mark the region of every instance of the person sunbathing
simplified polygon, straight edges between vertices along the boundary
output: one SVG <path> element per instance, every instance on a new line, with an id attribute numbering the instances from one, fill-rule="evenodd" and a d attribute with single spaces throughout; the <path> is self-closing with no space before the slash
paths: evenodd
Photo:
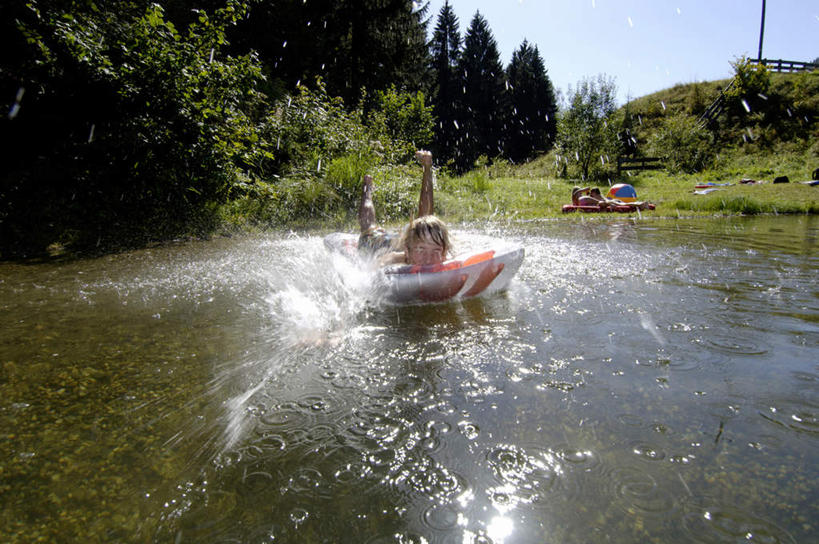
<path id="1" fill-rule="evenodd" d="M 613 199 L 602 195 L 598 187 L 591 188 L 587 187 L 583 188 L 575 187 L 572 191 L 572 204 L 576 206 L 594 206 L 604 210 L 611 206 L 626 206 L 641 210 L 649 209 L 649 203 L 641 201 L 627 202 L 617 199 Z"/>

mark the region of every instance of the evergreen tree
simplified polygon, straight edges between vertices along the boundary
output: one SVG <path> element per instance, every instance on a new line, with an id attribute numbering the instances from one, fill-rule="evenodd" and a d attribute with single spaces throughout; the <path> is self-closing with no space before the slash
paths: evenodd
<path id="1" fill-rule="evenodd" d="M 297 82 L 308 83 L 318 76 L 324 78 L 329 94 L 343 97 L 349 106 L 359 99 L 362 87 L 373 91 L 389 89 L 392 84 L 400 90 L 427 91 L 429 56 L 426 40 L 426 24 L 427 1 L 416 10 L 411 0 L 273 0 L 255 5 L 249 18 L 236 31 L 236 42 L 245 50 L 257 50 L 273 80 L 286 90 L 292 89 Z"/>
<path id="2" fill-rule="evenodd" d="M 546 151 L 552 147 L 556 133 L 556 114 L 557 108 L 555 94 L 537 47 L 532 47 L 525 40 L 514 54 L 511 62 L 507 69 L 507 80 L 509 84 L 510 111 L 507 144 L 507 157 L 516 162 L 531 158 L 537 151 Z"/>
<path id="3" fill-rule="evenodd" d="M 504 70 L 500 61 L 496 43 L 486 19 L 477 11 L 464 38 L 464 47 L 458 65 L 458 72 L 463 82 L 462 91 L 462 107 L 458 123 L 462 132 L 456 153 L 456 164 L 461 171 L 470 168 L 481 154 L 490 158 L 501 155 L 503 151 L 504 114 L 506 98 Z"/>
<path id="4" fill-rule="evenodd" d="M 435 29 L 430 46 L 432 54 L 433 90 L 433 98 L 432 102 L 437 120 L 433 151 L 437 160 L 445 162 L 454 157 L 455 145 L 459 132 L 456 125 L 459 94 L 462 86 L 457 69 L 461 44 L 458 19 L 447 0 L 439 13 Z"/>

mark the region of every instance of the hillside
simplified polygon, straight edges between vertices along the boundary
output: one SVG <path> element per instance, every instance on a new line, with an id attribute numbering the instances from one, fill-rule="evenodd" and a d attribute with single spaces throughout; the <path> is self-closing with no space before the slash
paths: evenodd
<path id="1" fill-rule="evenodd" d="M 819 72 L 796 74 L 770 74 L 770 83 L 764 95 L 745 99 L 750 111 L 729 107 L 704 130 L 695 121 L 731 80 L 683 84 L 633 100 L 620 108 L 615 117 L 630 124 L 630 131 L 637 143 L 637 156 L 653 156 L 652 142 L 671 120 L 683 118 L 697 132 L 704 135 L 709 159 L 704 168 L 688 172 L 671 169 L 616 173 L 613 159 L 607 165 L 606 177 L 586 181 L 560 176 L 560 158 L 554 150 L 530 162 L 514 165 L 501 161 L 459 177 L 439 176 L 440 211 L 447 219 L 466 222 L 488 218 L 496 220 L 560 217 L 562 204 L 568 203 L 572 186 L 582 183 L 603 186 L 620 182 L 632 184 L 642 198 L 657 204 L 657 210 L 646 217 L 703 216 L 768 213 L 779 214 L 819 214 L 819 188 L 794 182 L 809 180 L 819 165 Z M 708 195 L 694 195 L 695 185 L 707 182 L 732 184 Z M 793 182 L 785 185 L 770 183 L 777 176 L 786 176 Z M 752 185 L 738 184 L 739 180 L 747 178 L 766 182 Z M 574 216 L 588 220 L 590 215 Z"/>
<path id="2" fill-rule="evenodd" d="M 721 114 L 709 128 L 713 131 L 715 145 L 744 148 L 744 152 L 767 154 L 785 148 L 794 150 L 808 146 L 812 148 L 813 159 L 819 159 L 819 71 L 790 74 L 780 73 L 770 73 L 770 82 L 766 91 L 746 99 L 747 107 L 728 109 Z M 666 118 L 679 114 L 698 118 L 730 83 L 731 78 L 717 81 L 679 84 L 671 88 L 633 100 L 621 108 L 623 116 L 631 119 L 632 132 L 638 141 L 638 153 L 644 151 L 653 134 L 659 129 Z"/>

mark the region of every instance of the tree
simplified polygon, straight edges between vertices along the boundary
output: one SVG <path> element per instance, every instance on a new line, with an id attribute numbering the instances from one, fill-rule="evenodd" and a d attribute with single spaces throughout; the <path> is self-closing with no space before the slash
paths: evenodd
<path id="1" fill-rule="evenodd" d="M 206 221 L 214 205 L 224 201 L 249 171 L 272 159 L 272 150 L 262 144 L 258 86 L 263 76 L 253 56 L 235 57 L 226 54 L 226 29 L 244 14 L 245 6 L 233 0 L 211 14 L 198 10 L 193 21 L 181 31 L 165 17 L 161 6 L 124 2 L 115 6 L 77 2 L 67 7 L 57 2 L 31 1 L 15 21 L 14 31 L 26 39 L 12 83 L 24 90 L 15 117 L 0 127 L 0 137 L 7 159 L 0 181 L 0 243 L 9 254 L 22 253 L 35 246 L 41 251 L 52 242 L 89 247 L 111 244 L 128 245 L 128 237 L 169 236 L 179 232 L 190 232 L 195 222 Z"/>
<path id="2" fill-rule="evenodd" d="M 580 81 L 575 89 L 569 91 L 569 108 L 562 116 L 558 125 L 558 144 L 561 154 L 577 167 L 579 175 L 583 180 L 601 176 L 605 169 L 606 157 L 614 157 L 618 149 L 618 138 L 614 120 L 616 87 L 612 79 L 599 75 L 596 80 L 589 78 Z"/>
<path id="3" fill-rule="evenodd" d="M 392 149 L 388 160 L 392 162 L 401 162 L 410 160 L 418 149 L 427 148 L 433 139 L 434 120 L 431 106 L 425 105 L 425 95 L 419 91 L 415 93 L 398 92 L 394 86 L 386 91 L 378 91 L 377 96 L 377 107 L 371 111 L 367 124 L 375 134 L 384 134 L 386 138 L 381 138 L 382 147 L 389 142 Z"/>
<path id="4" fill-rule="evenodd" d="M 231 35 L 236 43 L 234 51 L 244 53 L 250 50 L 258 51 L 262 62 L 278 90 L 287 91 L 294 89 L 297 85 L 321 77 L 331 95 L 342 97 L 350 108 L 359 98 L 362 87 L 372 91 L 385 90 L 394 84 L 400 90 L 425 91 L 428 83 L 429 52 L 427 47 L 425 15 L 429 7 L 426 2 L 416 9 L 412 0 L 274 0 L 255 4 L 248 19 L 242 22 Z"/>
<path id="5" fill-rule="evenodd" d="M 508 158 L 516 162 L 530 158 L 538 151 L 546 151 L 552 147 L 556 133 L 557 122 L 556 115 L 557 108 L 554 90 L 536 46 L 532 48 L 525 39 L 519 49 L 514 53 L 505 75 L 509 84 L 509 94 L 511 110 L 509 114 L 509 127 L 506 145 Z"/>
<path id="6" fill-rule="evenodd" d="M 454 157 L 459 130 L 457 125 L 459 92 L 462 86 L 459 78 L 457 69 L 460 52 L 461 40 L 458 28 L 458 20 L 447 0 L 439 13 L 437 22 L 430 46 L 432 55 L 433 95 L 432 103 L 437 121 L 433 149 L 435 158 L 443 163 Z"/>
<path id="7" fill-rule="evenodd" d="M 505 86 L 505 75 L 499 56 L 497 45 L 486 19 L 477 11 L 464 38 L 464 47 L 458 65 L 458 72 L 463 83 L 461 100 L 462 106 L 458 123 L 461 129 L 456 158 L 456 165 L 462 170 L 468 169 L 480 155 L 485 155 L 490 158 L 503 154 L 503 135 L 505 119 L 505 106 L 507 98 Z"/>

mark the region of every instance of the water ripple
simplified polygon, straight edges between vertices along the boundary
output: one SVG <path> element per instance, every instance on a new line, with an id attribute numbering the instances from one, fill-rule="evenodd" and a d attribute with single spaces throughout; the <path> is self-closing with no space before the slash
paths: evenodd
<path id="1" fill-rule="evenodd" d="M 422 522 L 425 526 L 438 531 L 447 531 L 455 528 L 459 522 L 460 512 L 452 504 L 432 504 L 422 512 Z"/>
<path id="2" fill-rule="evenodd" d="M 559 461 L 558 454 L 538 448 L 525 449 L 514 445 L 505 444 L 493 447 L 486 453 L 486 458 L 495 478 L 501 484 L 488 490 L 490 500 L 501 509 L 509 508 L 520 502 L 529 504 L 543 502 L 563 473 L 563 468 Z"/>
<path id="3" fill-rule="evenodd" d="M 777 425 L 790 429 L 798 433 L 804 433 L 815 436 L 819 435 L 819 405 L 808 403 L 798 403 L 794 400 L 781 400 L 767 407 L 759 412 L 762 417 L 766 420 Z"/>
<path id="4" fill-rule="evenodd" d="M 771 544 L 796 544 L 794 538 L 785 530 L 773 522 L 756 513 L 744 511 L 734 507 L 722 505 L 708 499 L 691 500 L 684 505 L 683 526 L 686 535 L 694 542 L 705 544 L 715 544 L 727 542 L 763 542 Z"/>
<path id="5" fill-rule="evenodd" d="M 617 507 L 628 513 L 639 513 L 656 515 L 668 513 L 676 508 L 676 502 L 668 487 L 659 485 L 655 477 L 643 469 L 635 467 L 618 467 L 605 474 Z"/>

